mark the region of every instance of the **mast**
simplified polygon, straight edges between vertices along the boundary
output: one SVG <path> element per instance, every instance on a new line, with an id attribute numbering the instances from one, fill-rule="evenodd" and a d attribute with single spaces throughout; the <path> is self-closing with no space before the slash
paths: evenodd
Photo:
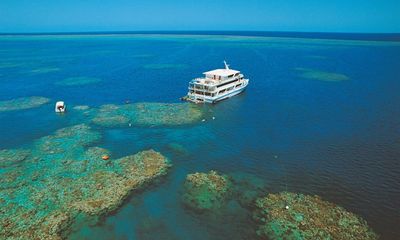
<path id="1" fill-rule="evenodd" d="M 227 70 L 231 70 L 229 68 L 229 66 L 225 60 L 224 61 L 225 69 Z"/>

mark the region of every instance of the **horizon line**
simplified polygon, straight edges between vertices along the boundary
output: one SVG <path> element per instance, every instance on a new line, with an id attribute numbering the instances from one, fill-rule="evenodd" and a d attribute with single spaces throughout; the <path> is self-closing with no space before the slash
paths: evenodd
<path id="1" fill-rule="evenodd" d="M 137 34 L 146 35 L 187 35 L 198 36 L 202 35 L 215 36 L 229 36 L 252 37 L 279 37 L 311 39 L 343 40 L 379 41 L 389 41 L 400 42 L 400 33 L 381 33 L 359 32 L 312 32 L 290 31 L 251 31 L 235 30 L 231 31 L 227 30 L 209 30 L 211 31 L 203 30 L 138 30 L 136 31 L 88 31 L 66 32 L 22 32 L 6 33 L 0 32 L 0 36 L 61 36 L 72 35 L 77 36 L 82 35 L 90 35 L 94 36 L 99 35 L 132 35 Z"/>
<path id="2" fill-rule="evenodd" d="M 338 31 L 284 31 L 276 30 L 278 31 L 262 30 L 104 30 L 106 31 L 98 30 L 88 31 L 31 31 L 9 32 L 0 32 L 1 35 L 20 35 L 25 34 L 23 35 L 56 34 L 91 34 L 114 33 L 119 33 L 123 34 L 130 33 L 152 33 L 157 32 L 161 33 L 178 32 L 183 32 L 181 33 L 187 32 L 194 33 L 199 32 L 220 33 L 225 32 L 248 33 L 303 33 L 326 34 L 359 34 L 364 35 L 362 34 L 389 35 L 400 35 L 400 32 L 369 32 L 347 31 L 342 32 Z"/>

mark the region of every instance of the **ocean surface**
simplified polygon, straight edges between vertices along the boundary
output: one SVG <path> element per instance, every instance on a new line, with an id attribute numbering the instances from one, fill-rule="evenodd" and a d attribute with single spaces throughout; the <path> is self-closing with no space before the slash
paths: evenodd
<path id="1" fill-rule="evenodd" d="M 120 157 L 152 148 L 168 157 L 173 165 L 167 176 L 159 183 L 134 193 L 119 209 L 95 224 L 82 224 L 70 234 L 69 239 L 251 239 L 255 228 L 250 213 L 233 202 L 229 203 L 228 210 L 217 218 L 192 213 L 183 207 L 181 199 L 183 181 L 188 173 L 214 170 L 226 174 L 237 174 L 260 179 L 267 185 L 265 194 L 286 191 L 318 195 L 362 217 L 384 239 L 400 239 L 400 41 L 372 41 L 368 38 L 345 40 L 306 38 L 172 34 L 99 34 L 95 35 L 68 35 L 0 36 L 0 101 L 30 96 L 42 96 L 52 100 L 48 103 L 35 108 L 0 112 L 0 150 L 28 146 L 36 139 L 52 134 L 58 129 L 76 124 L 77 120 L 72 111 L 61 116 L 54 113 L 54 102 L 64 100 L 68 107 L 83 105 L 95 107 L 105 104 L 123 104 L 127 102 L 153 102 L 174 103 L 187 93 L 188 82 L 208 70 L 222 68 L 224 59 L 251 80 L 245 93 L 207 108 L 209 115 L 204 122 L 176 127 L 148 127 L 98 128 L 104 136 L 99 145 L 110 150 L 114 156 Z"/>

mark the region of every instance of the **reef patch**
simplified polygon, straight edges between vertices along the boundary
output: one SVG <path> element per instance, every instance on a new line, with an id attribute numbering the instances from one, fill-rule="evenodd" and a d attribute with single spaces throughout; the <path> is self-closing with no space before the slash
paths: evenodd
<path id="1" fill-rule="evenodd" d="M 328 72 L 313 69 L 305 68 L 295 68 L 296 71 L 300 72 L 300 77 L 307 79 L 323 81 L 334 82 L 345 81 L 350 79 L 349 77 L 343 74 L 338 73 Z"/>
<path id="2" fill-rule="evenodd" d="M 184 205 L 188 207 L 193 210 L 201 212 L 221 208 L 228 199 L 230 195 L 231 187 L 231 183 L 227 175 L 220 175 L 215 171 L 212 170 L 208 173 L 198 173 L 188 174 L 184 183 L 184 193 L 182 198 Z"/>
<path id="3" fill-rule="evenodd" d="M 101 79 L 92 77 L 72 77 L 56 82 L 57 85 L 66 86 L 77 86 L 88 85 L 97 83 L 101 82 Z"/>
<path id="4" fill-rule="evenodd" d="M 139 126 L 173 126 L 189 124 L 197 122 L 201 120 L 203 112 L 199 107 L 188 103 L 149 103 L 139 103 L 120 105 L 109 104 L 101 106 L 100 108 L 95 110 L 92 122 L 98 125 L 108 127 L 119 127 L 128 126 L 129 124 Z"/>
<path id="5" fill-rule="evenodd" d="M 26 109 L 35 108 L 45 104 L 49 102 L 51 100 L 50 99 L 43 97 L 36 96 L 32 96 L 30 97 L 26 97 L 18 98 L 10 100 L 0 101 L 0 112 L 9 111 L 22 110 Z"/>
<path id="6" fill-rule="evenodd" d="M 29 150 L 19 149 L 3 149 L 5 150 L 0 150 L 0 168 L 5 168 L 14 165 L 18 164 L 26 159 L 27 159 L 30 154 L 30 152 Z"/>
<path id="7" fill-rule="evenodd" d="M 70 228 L 76 221 L 84 219 L 95 219 L 118 208 L 130 193 L 158 177 L 166 174 L 170 165 L 169 160 L 159 153 L 153 150 L 147 150 L 131 155 L 116 159 L 112 155 L 106 148 L 90 147 L 101 139 L 101 134 L 84 123 L 58 130 L 53 134 L 34 141 L 28 151 L 22 149 L 8 150 L 1 150 L 0 155 L 4 167 L 0 172 L 0 237 L 6 239 L 62 239 L 67 235 Z M 106 154 L 112 157 L 106 161 L 101 158 Z"/>
<path id="8" fill-rule="evenodd" d="M 323 200 L 318 196 L 314 196 L 285 192 L 275 194 L 268 194 L 266 197 L 260 198 L 256 201 L 256 209 L 254 213 L 254 218 L 259 222 L 259 227 L 256 234 L 261 238 L 272 239 L 336 239 L 342 240 L 357 239 L 378 239 L 378 236 L 370 229 L 365 221 L 354 214 L 347 211 L 343 208 L 332 203 Z"/>
<path id="9" fill-rule="evenodd" d="M 40 68 L 31 70 L 30 73 L 35 74 L 43 74 L 56 72 L 60 71 L 60 68 L 54 67 L 48 67 L 44 68 Z"/>

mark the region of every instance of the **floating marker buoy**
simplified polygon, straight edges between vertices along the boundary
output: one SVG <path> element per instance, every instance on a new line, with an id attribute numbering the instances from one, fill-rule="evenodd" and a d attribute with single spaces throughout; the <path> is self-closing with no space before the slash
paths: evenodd
<path id="1" fill-rule="evenodd" d="M 133 124 L 129 123 L 129 127 L 133 126 L 131 125 Z"/>
<path id="2" fill-rule="evenodd" d="M 202 118 L 202 122 L 205 122 L 207 120 L 203 119 Z"/>
<path id="3" fill-rule="evenodd" d="M 215 120 L 215 117 L 213 115 L 212 119 Z"/>
<path id="4" fill-rule="evenodd" d="M 105 155 L 101 157 L 103 158 L 101 159 L 105 160 L 109 160 L 110 157 L 107 155 Z"/>

